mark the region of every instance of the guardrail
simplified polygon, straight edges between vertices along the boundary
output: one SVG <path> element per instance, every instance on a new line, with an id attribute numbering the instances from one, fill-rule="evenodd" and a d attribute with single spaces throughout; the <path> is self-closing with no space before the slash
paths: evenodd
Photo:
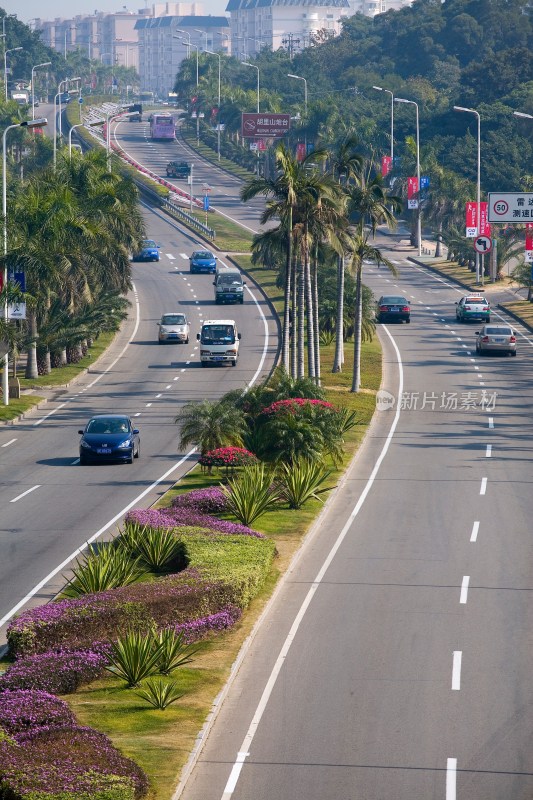
<path id="1" fill-rule="evenodd" d="M 189 226 L 199 231 L 212 240 L 216 240 L 216 231 L 202 223 L 194 217 L 170 201 L 165 200 L 161 200 L 161 207 L 169 213 L 184 222 Z"/>

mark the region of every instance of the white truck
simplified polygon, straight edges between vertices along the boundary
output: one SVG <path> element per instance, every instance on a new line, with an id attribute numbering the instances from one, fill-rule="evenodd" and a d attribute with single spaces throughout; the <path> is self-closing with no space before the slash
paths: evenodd
<path id="1" fill-rule="evenodd" d="M 200 343 L 200 358 L 202 367 L 206 367 L 212 364 L 218 364 L 231 363 L 233 367 L 237 365 L 241 335 L 237 330 L 236 321 L 229 319 L 205 320 L 202 325 L 201 333 L 197 334 L 197 339 Z"/>
<path id="2" fill-rule="evenodd" d="M 20 105 L 25 105 L 29 104 L 30 100 L 29 90 L 13 90 L 11 93 L 11 99 L 18 103 Z"/>

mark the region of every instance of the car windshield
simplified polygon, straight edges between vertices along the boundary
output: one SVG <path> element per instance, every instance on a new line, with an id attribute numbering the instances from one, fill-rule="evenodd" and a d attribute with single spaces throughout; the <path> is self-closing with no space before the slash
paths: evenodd
<path id="1" fill-rule="evenodd" d="M 495 327 L 491 326 L 484 329 L 486 334 L 503 336 L 504 335 L 511 335 L 512 333 L 511 329 L 506 327 Z"/>
<path id="2" fill-rule="evenodd" d="M 90 421 L 87 426 L 86 432 L 92 434 L 112 434 L 127 433 L 130 429 L 128 420 L 124 418 L 98 418 Z"/>
<path id="3" fill-rule="evenodd" d="M 230 276 L 221 275 L 219 278 L 219 284 L 226 285 L 241 285 L 241 280 L 239 276 L 235 276 L 229 275 Z"/>
<path id="4" fill-rule="evenodd" d="M 166 314 L 161 318 L 161 323 L 165 325 L 182 325 L 186 324 L 186 320 L 184 315 L 180 314 Z"/>
<path id="5" fill-rule="evenodd" d="M 200 251 L 193 254 L 193 258 L 205 260 L 203 259 L 213 259 L 213 254 L 207 251 Z"/>
<path id="6" fill-rule="evenodd" d="M 379 303 L 384 305 L 397 304 L 407 305 L 408 304 L 406 299 L 402 297 L 392 296 L 385 296 L 380 299 Z"/>
<path id="7" fill-rule="evenodd" d="M 235 341 L 235 334 L 233 326 L 229 325 L 209 325 L 202 328 L 201 342 L 202 344 L 211 345 L 231 343 L 232 345 Z"/>
<path id="8" fill-rule="evenodd" d="M 144 240 L 142 246 L 145 248 L 154 248 L 157 246 L 156 245 L 155 241 L 151 240 Z"/>

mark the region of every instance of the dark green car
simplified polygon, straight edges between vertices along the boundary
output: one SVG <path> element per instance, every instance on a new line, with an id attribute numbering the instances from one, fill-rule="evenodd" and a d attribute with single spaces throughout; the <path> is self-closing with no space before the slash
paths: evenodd
<path id="1" fill-rule="evenodd" d="M 481 294 L 471 294 L 461 298 L 456 304 L 456 317 L 457 321 L 465 322 L 472 321 L 479 321 L 490 322 L 490 304 L 486 298 Z"/>

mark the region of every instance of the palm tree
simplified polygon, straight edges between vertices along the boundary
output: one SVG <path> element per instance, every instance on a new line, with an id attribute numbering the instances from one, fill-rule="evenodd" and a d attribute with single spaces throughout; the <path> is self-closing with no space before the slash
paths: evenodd
<path id="1" fill-rule="evenodd" d="M 199 403 L 193 402 L 185 404 L 175 419 L 175 423 L 181 425 L 179 447 L 183 448 L 191 444 L 198 446 L 202 455 L 212 450 L 225 446 L 242 446 L 243 439 L 247 432 L 247 426 L 243 412 L 234 405 L 223 400 L 213 402 L 206 399 Z"/>
<path id="2" fill-rule="evenodd" d="M 369 160 L 362 171 L 359 181 L 350 191 L 351 208 L 356 218 L 355 231 L 352 238 L 351 255 L 351 263 L 356 275 L 356 292 L 354 316 L 354 358 L 353 375 L 351 391 L 358 392 L 360 388 L 361 335 L 363 314 L 362 306 L 363 302 L 362 279 L 363 264 L 364 260 L 385 265 L 394 275 L 396 272 L 394 265 L 384 257 L 379 249 L 369 244 L 368 239 L 370 235 L 374 237 L 378 224 L 385 223 L 390 229 L 396 225 L 392 209 L 398 211 L 402 208 L 399 198 L 390 195 L 384 187 L 381 175 L 376 174 L 372 177 L 373 163 Z"/>
<path id="3" fill-rule="evenodd" d="M 342 139 L 336 151 L 331 154 L 330 169 L 341 185 L 348 185 L 359 178 L 364 160 L 357 150 L 359 143 L 358 138 L 353 132 L 349 132 Z M 344 283 L 345 253 L 338 254 L 337 269 L 337 307 L 335 337 L 336 346 L 332 373 L 341 372 L 344 359 L 344 332 L 343 328 L 344 312 Z"/>

